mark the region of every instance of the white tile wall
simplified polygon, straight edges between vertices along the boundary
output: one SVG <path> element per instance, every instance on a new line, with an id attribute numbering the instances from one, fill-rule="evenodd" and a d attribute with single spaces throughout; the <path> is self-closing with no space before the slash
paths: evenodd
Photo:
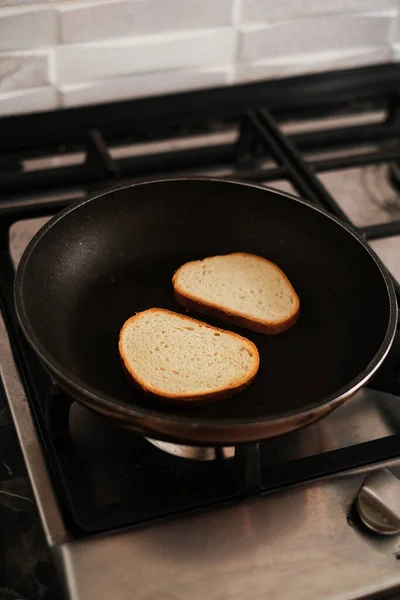
<path id="1" fill-rule="evenodd" d="M 317 14 L 322 14 L 327 15 L 335 13 L 349 13 L 354 12 L 381 11 L 393 8 L 398 8 L 398 0 L 243 0 L 241 4 L 240 16 L 241 22 L 246 23 L 253 22 L 257 23 L 278 20 L 292 19 L 299 16 L 311 16 Z"/>
<path id="2" fill-rule="evenodd" d="M 46 53 L 32 52 L 21 52 L 7 53 L 0 53 L 0 92 L 9 92 L 26 88 L 34 88 L 42 86 L 49 83 L 49 71 L 48 64 L 49 60 Z"/>
<path id="3" fill-rule="evenodd" d="M 115 100 L 241 82 L 400 60 L 400 0 L 0 0 L 0 115 Z"/>
<path id="4" fill-rule="evenodd" d="M 238 55 L 240 60 L 245 61 L 258 60 L 258 59 L 315 53 L 327 51 L 337 51 L 368 47 L 377 48 L 387 45 L 392 21 L 391 16 L 385 15 L 340 15 L 309 17 L 296 19 L 273 23 L 269 25 L 244 25 L 239 28 L 239 46 Z"/>
<path id="5" fill-rule="evenodd" d="M 236 66 L 234 81 L 238 83 L 243 83 L 247 81 L 252 81 L 268 79 L 273 79 L 297 75 L 343 69 L 383 63 L 391 61 L 392 52 L 388 46 L 384 48 L 370 49 L 363 49 L 355 51 L 329 52 L 323 52 L 317 55 L 309 54 L 302 55 L 301 57 L 292 56 L 270 60 L 263 60 L 246 63 L 238 63 Z"/>
<path id="6" fill-rule="evenodd" d="M 400 43 L 395 43 L 393 46 L 393 59 L 396 61 L 400 61 Z"/>
<path id="7" fill-rule="evenodd" d="M 15 114 L 45 111 L 54 109 L 59 106 L 59 93 L 53 86 L 44 86 L 38 88 L 11 93 L 0 94 L 0 116 L 11 114 Z"/>
<path id="8" fill-rule="evenodd" d="M 171 30 L 184 30 L 214 28 L 231 25 L 234 15 L 234 10 L 237 0 L 128 0 L 131 12 L 134 32 L 139 33 L 164 32 Z"/>
<path id="9" fill-rule="evenodd" d="M 128 2 L 101 2 L 103 1 L 88 5 L 61 6 L 59 14 L 60 22 L 60 32 L 61 42 L 65 43 L 86 42 L 130 35 L 132 28 L 130 21 L 129 7 Z"/>
<path id="10" fill-rule="evenodd" d="M 113 101 L 164 94 L 192 89 L 216 87 L 232 82 L 232 66 L 223 66 L 200 69 L 186 69 L 174 71 L 167 71 L 148 74 L 133 75 L 126 77 L 77 85 L 66 85 L 60 87 L 61 97 L 61 106 L 67 107 Z"/>
<path id="11" fill-rule="evenodd" d="M 131 0 L 115 1 L 100 0 L 60 6 L 60 16 L 61 41 L 69 43 L 74 42 L 87 42 L 104 39 L 115 38 L 137 34 L 165 32 L 171 31 L 216 28 L 232 24 L 234 0 Z"/>
<path id="12" fill-rule="evenodd" d="M 37 5 L 37 0 L 0 0 L 0 9 L 7 7 L 14 7 L 22 5 Z M 42 3 L 49 3 L 53 0 L 41 0 Z"/>
<path id="13" fill-rule="evenodd" d="M 46 10 L 30 7 L 28 11 L 23 11 L 16 9 L 0 9 L 0 51 L 5 50 L 24 50 L 56 45 L 57 41 L 57 12 L 54 10 Z"/>
<path id="14" fill-rule="evenodd" d="M 232 64 L 234 60 L 236 31 L 232 27 L 213 30 L 185 32 L 176 34 L 140 36 L 110 41 L 99 44 L 71 45 L 59 46 L 56 51 L 55 67 L 56 79 L 58 83 L 77 82 L 142 72 L 170 70 L 188 67 L 196 67 L 205 65 Z"/>
<path id="15" fill-rule="evenodd" d="M 392 39 L 395 43 L 399 44 L 400 42 L 400 0 L 399 1 L 399 12 L 394 20 L 393 28 L 392 33 Z"/>

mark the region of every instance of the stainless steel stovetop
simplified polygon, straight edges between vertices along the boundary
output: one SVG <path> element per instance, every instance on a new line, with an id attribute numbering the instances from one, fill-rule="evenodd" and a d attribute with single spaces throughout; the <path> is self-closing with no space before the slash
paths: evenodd
<path id="1" fill-rule="evenodd" d="M 177 516 L 145 526 L 74 540 L 67 530 L 48 471 L 29 406 L 13 361 L 4 323 L 0 320 L 0 358 L 1 372 L 27 465 L 48 543 L 53 549 L 70 599 L 102 599 L 125 600 L 133 598 L 142 600 L 224 598 L 260 599 L 264 597 L 310 599 L 353 599 L 396 590 L 400 584 L 400 535 L 388 536 L 375 534 L 362 527 L 353 511 L 353 505 L 367 474 L 387 468 L 400 478 L 400 460 L 388 461 L 238 502 L 193 515 Z M 281 443 L 277 441 L 271 449 L 271 462 L 347 446 L 350 453 L 353 444 L 400 432 L 400 404 L 398 398 L 365 389 L 329 417 Z"/>
<path id="2" fill-rule="evenodd" d="M 301 431 L 261 444 L 263 487 L 245 494 L 223 493 L 209 506 L 205 498 L 201 505 L 159 514 L 118 527 L 109 525 L 102 530 L 77 531 L 66 516 L 65 502 L 55 481 L 38 428 L 38 422 L 14 361 L 12 347 L 3 315 L 0 319 L 0 372 L 22 448 L 48 543 L 52 550 L 69 599 L 126 600 L 240 599 L 352 599 L 395 593 L 400 587 L 400 487 L 400 426 L 400 397 L 369 388 L 363 389 L 343 406 L 321 421 Z M 400 194 L 389 178 L 390 165 L 382 163 L 324 172 L 319 177 L 357 227 L 365 227 L 398 219 L 400 215 Z M 105 452 L 100 419 L 74 403 L 69 409 L 69 438 L 78 453 L 82 447 L 96 465 L 96 482 L 107 476 L 110 466 L 101 460 Z M 10 251 L 15 266 L 29 240 L 49 216 L 13 222 L 10 232 Z M 400 235 L 370 241 L 396 279 L 400 282 Z M 326 127 L 343 127 L 344 121 L 336 119 L 307 123 L 310 130 Z M 175 456 L 170 460 L 184 463 L 184 486 L 191 486 L 191 460 Z M 116 476 L 116 489 L 110 491 L 107 507 L 118 506 L 119 480 Z M 269 181 L 267 185 L 296 193 L 289 181 Z M 305 127 L 302 122 L 286 124 L 282 129 L 287 133 L 299 132 Z M 320 151 L 303 154 L 308 160 L 316 162 L 330 157 Z M 37 197 L 17 199 L 21 206 L 45 202 Z M 363 116 L 363 123 L 379 120 L 381 116 L 376 113 Z M 129 147 L 119 153 L 141 153 L 145 148 Z M 227 465 L 235 460 L 234 452 L 227 452 L 228 459 L 218 458 Z M 275 475 L 281 471 L 290 474 L 280 480 Z M 235 133 L 227 130 L 223 135 L 231 140 Z M 43 168 L 32 162 L 25 169 Z M 80 161 L 77 154 L 66 159 Z M 74 189 L 75 198 L 84 190 Z M 139 485 L 132 498 L 141 494 Z M 165 454 L 153 447 L 152 452 Z"/>

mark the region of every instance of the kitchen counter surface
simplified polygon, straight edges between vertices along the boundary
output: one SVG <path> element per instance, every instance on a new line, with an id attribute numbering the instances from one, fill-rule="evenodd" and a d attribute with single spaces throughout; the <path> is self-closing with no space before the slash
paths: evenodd
<path id="1" fill-rule="evenodd" d="M 55 590 L 55 579 L 52 565 L 41 527 L 39 516 L 33 498 L 31 488 L 16 433 L 3 389 L 0 388 L 0 549 L 0 600 L 54 600 L 61 597 Z"/>

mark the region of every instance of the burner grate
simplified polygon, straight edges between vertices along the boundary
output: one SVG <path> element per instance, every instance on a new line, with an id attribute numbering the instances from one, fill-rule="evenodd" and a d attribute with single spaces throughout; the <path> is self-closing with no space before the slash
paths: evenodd
<path id="1" fill-rule="evenodd" d="M 310 455 L 300 455 L 271 464 L 271 457 L 278 456 L 275 440 L 236 448 L 234 459 L 200 462 L 172 456 L 155 448 L 144 439 L 121 430 L 68 399 L 52 382 L 22 337 L 16 324 L 13 302 L 14 269 L 9 251 L 9 229 L 19 220 L 52 215 L 72 201 L 96 190 L 159 177 L 169 177 L 179 174 L 209 174 L 275 185 L 278 179 L 291 184 L 296 193 L 349 223 L 348 218 L 334 196 L 318 178 L 318 174 L 336 170 L 400 160 L 400 149 L 397 145 L 400 128 L 397 91 L 399 66 L 377 67 L 341 75 L 316 76 L 289 83 L 262 84 L 121 104 L 117 106 L 91 107 L 43 115 L 39 126 L 37 118 L 30 116 L 2 120 L 0 146 L 0 306 L 5 318 L 17 363 L 21 372 L 68 528 L 76 537 L 202 508 L 268 490 L 397 456 L 400 438 L 396 421 L 380 439 L 356 442 L 350 447 L 324 448 Z M 321 129 L 287 135 L 282 132 L 281 117 L 297 114 L 299 118 L 349 110 L 349 102 L 353 108 L 384 108 L 387 116 L 380 122 Z M 397 337 L 393 350 L 370 387 L 400 394 L 400 345 Z M 358 227 L 365 240 L 375 240 L 400 234 L 400 220 Z M 139 146 L 145 142 L 154 145 L 153 151 L 137 152 L 132 155 L 115 151 L 127 143 Z M 61 166 L 45 168 L 39 160 L 35 168 L 23 169 L 26 162 L 55 155 Z M 167 139 L 183 141 L 197 136 L 197 142 L 187 149 L 176 143 L 167 151 L 159 144 Z M 353 150 L 336 156 L 314 158 L 316 153 L 331 150 Z M 360 150 L 366 144 L 372 145 L 372 151 Z M 76 154 L 64 164 L 61 158 Z M 400 286 L 395 282 L 397 295 L 400 300 Z M 293 436 L 287 443 L 298 443 Z"/>

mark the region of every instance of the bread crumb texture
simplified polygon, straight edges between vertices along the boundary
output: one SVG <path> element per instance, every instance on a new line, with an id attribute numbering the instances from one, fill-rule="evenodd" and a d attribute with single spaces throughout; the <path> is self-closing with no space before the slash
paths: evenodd
<path id="1" fill-rule="evenodd" d="M 178 270 L 174 279 L 174 286 L 181 294 L 222 308 L 233 313 L 262 322 L 279 323 L 289 318 L 298 308 L 298 298 L 292 286 L 286 276 L 277 265 L 263 258 L 254 255 L 241 253 L 210 257 L 203 260 L 187 263 Z"/>
<path id="2" fill-rule="evenodd" d="M 175 397 L 201 395 L 237 386 L 253 377 L 258 369 L 259 361 L 258 351 L 254 344 L 241 336 L 208 325 L 199 321 L 162 309 L 155 308 L 139 313 L 127 321 L 121 331 L 119 345 L 120 353 L 126 368 L 135 380 L 148 390 L 159 395 Z"/>

